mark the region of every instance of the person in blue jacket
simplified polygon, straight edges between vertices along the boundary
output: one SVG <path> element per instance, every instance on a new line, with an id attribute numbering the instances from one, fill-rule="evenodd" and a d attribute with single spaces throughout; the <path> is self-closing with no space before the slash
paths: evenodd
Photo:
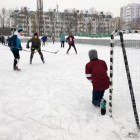
<path id="1" fill-rule="evenodd" d="M 21 39 L 20 38 L 23 34 L 23 29 L 17 29 L 19 30 L 15 31 L 14 35 L 10 38 L 9 39 L 8 44 L 9 42 L 8 47 L 9 45 L 10 49 L 12 52 L 14 56 L 14 60 L 13 69 L 19 71 L 20 69 L 18 67 L 18 63 L 20 58 L 19 51 L 23 50 L 22 49 L 21 44 Z"/>
<path id="2" fill-rule="evenodd" d="M 65 36 L 62 35 L 60 39 L 61 43 L 61 49 L 63 47 L 64 49 L 65 40 L 66 42 Z"/>
<path id="3" fill-rule="evenodd" d="M 45 44 L 47 41 L 47 36 L 43 36 L 41 39 L 43 43 L 42 46 L 45 46 Z"/>

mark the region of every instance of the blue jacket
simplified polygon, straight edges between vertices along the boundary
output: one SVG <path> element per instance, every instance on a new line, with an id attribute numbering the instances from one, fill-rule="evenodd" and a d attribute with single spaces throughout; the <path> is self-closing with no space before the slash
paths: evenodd
<path id="1" fill-rule="evenodd" d="M 46 38 L 45 36 L 40 39 L 44 42 L 48 41 L 47 40 L 47 36 Z"/>
<path id="2" fill-rule="evenodd" d="M 64 41 L 65 43 L 66 39 L 65 41 L 65 36 L 61 36 L 60 40 L 61 42 Z"/>
<path id="3" fill-rule="evenodd" d="M 13 44 L 13 48 L 9 49 L 12 51 L 18 51 L 21 47 L 21 41 L 19 37 L 20 36 L 16 31 L 15 33 L 9 40 L 11 41 L 10 44 Z"/>

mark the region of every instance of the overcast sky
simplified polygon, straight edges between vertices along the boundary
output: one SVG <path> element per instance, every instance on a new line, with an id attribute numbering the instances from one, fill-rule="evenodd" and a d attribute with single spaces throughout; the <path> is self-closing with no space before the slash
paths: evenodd
<path id="1" fill-rule="evenodd" d="M 140 0 L 43 0 L 44 4 L 44 9 L 46 12 L 50 8 L 54 9 L 56 6 L 57 3 L 59 6 L 59 10 L 62 11 L 65 9 L 69 8 L 84 9 L 89 9 L 93 7 L 98 11 L 102 11 L 106 12 L 108 11 L 112 12 L 114 16 L 119 16 L 120 14 L 120 7 L 124 6 L 131 3 L 139 3 L 140 5 Z M 3 6 L 4 7 L 8 9 L 11 8 L 11 9 L 15 8 L 19 8 L 23 6 L 27 6 L 28 7 L 32 10 L 36 10 L 37 5 L 36 7 L 37 0 L 0 0 L 0 10 Z"/>

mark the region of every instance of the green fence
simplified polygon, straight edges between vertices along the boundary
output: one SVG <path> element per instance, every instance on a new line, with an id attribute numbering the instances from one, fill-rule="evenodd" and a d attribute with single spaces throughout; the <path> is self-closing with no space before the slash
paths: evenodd
<path id="1" fill-rule="evenodd" d="M 71 33 L 75 36 L 84 37 L 99 38 L 110 37 L 112 32 L 116 29 L 109 29 L 111 30 L 105 29 L 107 30 L 98 30 L 95 32 L 96 31 L 88 32 L 73 32 Z M 127 28 L 124 30 L 140 30 L 140 27 L 132 27 L 131 28 Z M 66 33 L 60 33 L 60 37 L 62 34 L 66 36 L 70 35 L 69 34 L 68 32 Z"/>
<path id="2" fill-rule="evenodd" d="M 97 38 L 110 37 L 111 36 L 111 32 L 114 30 L 107 31 L 109 30 L 102 31 L 98 30 L 95 32 L 72 32 L 72 33 L 74 36 L 85 37 Z M 65 36 L 68 36 L 70 34 L 68 32 L 66 33 L 60 33 L 60 37 L 62 34 Z"/>

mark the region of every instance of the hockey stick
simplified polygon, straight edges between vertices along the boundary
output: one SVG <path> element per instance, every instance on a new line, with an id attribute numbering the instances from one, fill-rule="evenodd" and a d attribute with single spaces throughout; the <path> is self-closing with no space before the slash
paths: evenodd
<path id="1" fill-rule="evenodd" d="M 23 49 L 21 50 L 28 52 L 32 52 L 24 49 Z"/>
<path id="2" fill-rule="evenodd" d="M 58 50 L 55 52 L 48 51 L 44 50 L 42 50 L 42 51 L 55 54 L 59 52 L 59 50 Z"/>
<path id="3" fill-rule="evenodd" d="M 55 54 L 58 53 L 59 50 L 55 52 L 45 51 L 47 50 L 42 50 L 42 51 Z M 24 49 L 23 49 L 21 50 L 28 52 L 32 52 Z"/>

